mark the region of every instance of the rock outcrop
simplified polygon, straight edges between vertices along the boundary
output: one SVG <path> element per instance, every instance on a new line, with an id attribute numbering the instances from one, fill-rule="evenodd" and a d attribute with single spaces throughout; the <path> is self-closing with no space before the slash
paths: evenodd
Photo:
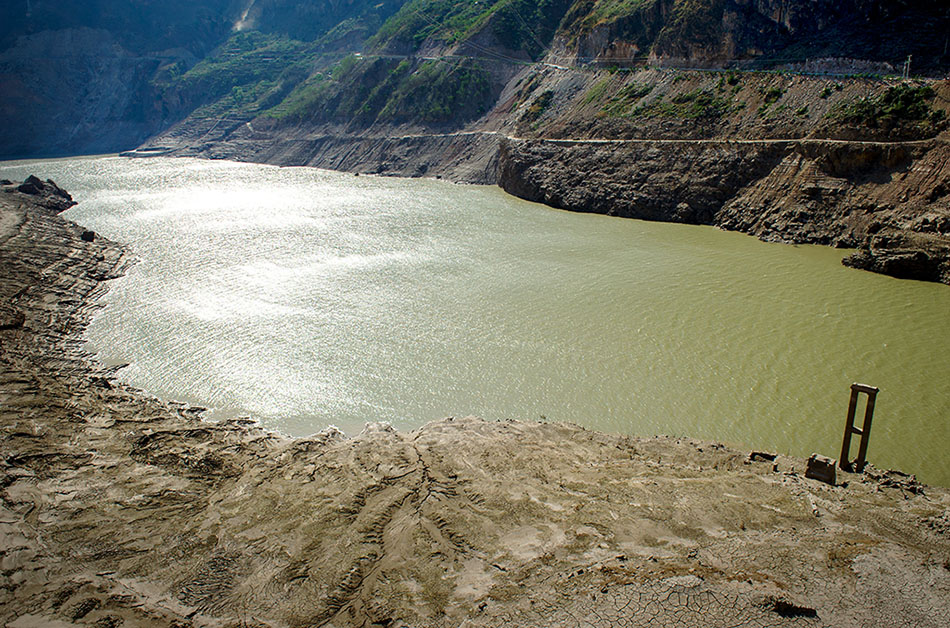
<path id="1" fill-rule="evenodd" d="M 714 225 L 775 241 L 823 244 L 865 250 L 848 258 L 846 264 L 904 278 L 948 282 L 946 271 L 950 256 L 950 200 L 944 190 L 950 146 L 943 141 L 897 144 L 810 140 L 766 141 L 694 140 L 567 141 L 559 140 L 509 140 L 502 144 L 498 183 L 513 195 L 561 208 L 652 220 Z"/>
<path id="2" fill-rule="evenodd" d="M 69 194 L 49 179 L 44 182 L 32 174 L 16 187 L 16 191 L 34 197 L 33 202 L 58 214 L 77 204 Z"/>
<path id="3" fill-rule="evenodd" d="M 872 235 L 866 245 L 851 255 L 843 259 L 843 263 L 848 266 L 880 273 L 900 278 L 939 282 L 950 284 L 950 242 L 946 236 L 908 231 L 889 230 Z"/>

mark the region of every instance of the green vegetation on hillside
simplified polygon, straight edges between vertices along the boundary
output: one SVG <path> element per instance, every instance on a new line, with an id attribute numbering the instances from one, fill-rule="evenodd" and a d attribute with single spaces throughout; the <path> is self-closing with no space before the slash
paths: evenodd
<path id="1" fill-rule="evenodd" d="M 727 101 L 708 90 L 695 90 L 691 92 L 674 96 L 669 100 L 661 100 L 634 109 L 629 115 L 636 117 L 657 117 L 694 120 L 701 119 L 711 119 L 720 117 L 730 111 L 730 106 Z"/>
<path id="2" fill-rule="evenodd" d="M 306 54 L 306 44 L 279 36 L 265 34 L 255 31 L 233 33 L 226 43 L 181 76 L 179 83 L 184 89 L 193 88 L 201 89 L 212 96 L 224 93 L 232 87 L 275 76 L 275 71 L 301 61 L 301 56 Z"/>
<path id="3" fill-rule="evenodd" d="M 305 80 L 300 83 L 279 103 L 264 112 L 264 115 L 277 119 L 285 119 L 298 120 L 309 116 L 313 117 L 315 112 L 319 111 L 328 105 L 329 91 L 334 84 L 344 81 L 360 62 L 358 57 L 350 54 L 325 71 L 319 71 L 312 74 Z"/>
<path id="4" fill-rule="evenodd" d="M 446 122 L 456 119 L 471 119 L 486 112 L 490 106 L 492 97 L 490 82 L 487 72 L 476 61 L 467 61 L 451 64 L 438 61 L 425 61 L 411 74 L 406 75 L 389 95 L 378 116 L 382 120 L 404 121 L 421 120 L 427 122 Z"/>
<path id="5" fill-rule="evenodd" d="M 499 0 L 483 2 L 458 2 L 454 0 L 410 0 L 399 12 L 387 21 L 370 41 L 370 47 L 377 47 L 393 40 L 397 41 L 413 50 L 417 50 L 425 40 L 430 38 L 448 43 L 458 42 L 476 26 L 485 22 Z"/>
<path id="6" fill-rule="evenodd" d="M 593 84 L 579 100 L 582 107 L 596 102 L 601 106 L 595 115 L 599 118 L 637 118 L 641 119 L 660 118 L 703 121 L 719 118 L 736 109 L 726 98 L 715 92 L 723 92 L 723 89 L 697 88 L 687 92 L 679 92 L 677 84 L 689 80 L 684 73 L 676 73 L 671 84 L 664 86 L 651 80 L 628 82 L 618 89 L 610 87 L 618 80 L 610 75 Z M 665 88 L 672 88 L 672 95 Z M 770 92 L 769 99 L 775 98 Z M 779 95 L 785 93 L 779 89 Z"/>
<path id="7" fill-rule="evenodd" d="M 546 90 L 537 97 L 523 114 L 521 120 L 528 123 L 536 121 L 544 112 L 552 102 L 554 97 L 554 92 L 550 90 Z"/>
<path id="8" fill-rule="evenodd" d="M 299 84 L 284 100 L 267 111 L 266 115 L 278 119 L 294 120 L 355 121 L 368 125 L 377 120 L 395 122 L 417 121 L 435 123 L 470 119 L 487 111 L 493 97 L 489 75 L 477 62 L 468 60 L 452 62 L 429 60 L 414 63 L 407 59 L 400 60 L 378 57 L 359 57 L 351 54 L 326 72 L 315 74 Z"/>
<path id="9" fill-rule="evenodd" d="M 306 44 L 279 36 L 250 31 L 233 34 L 226 43 L 182 75 L 178 64 L 171 66 L 156 76 L 155 85 L 166 95 L 177 93 L 183 101 L 199 109 L 194 113 L 199 116 L 212 116 L 230 113 L 253 114 L 278 102 L 309 74 L 315 56 Z"/>
<path id="10" fill-rule="evenodd" d="M 371 48 L 398 51 L 416 51 L 427 40 L 449 44 L 461 43 L 487 27 L 502 46 L 512 51 L 523 51 L 533 58 L 537 58 L 549 44 L 563 15 L 571 5 L 571 0 L 483 0 L 479 2 L 460 2 L 456 0 L 411 0 L 395 15 L 386 22 L 369 42 Z M 485 49 L 486 56 L 500 58 L 499 53 Z"/>
<path id="11" fill-rule="evenodd" d="M 586 105 L 595 102 L 601 101 L 606 93 L 611 82 L 611 78 L 608 77 L 600 80 L 587 91 L 584 96 L 582 102 Z"/>
<path id="12" fill-rule="evenodd" d="M 772 105 L 782 98 L 785 93 L 785 89 L 776 86 L 772 86 L 767 88 L 763 87 L 758 90 L 763 97 L 763 102 L 759 107 L 757 111 L 757 116 L 765 116 Z"/>
<path id="13" fill-rule="evenodd" d="M 630 114 L 637 102 L 652 92 L 654 86 L 637 83 L 632 83 L 619 90 L 603 107 L 601 111 L 602 114 L 611 117 L 617 117 Z"/>
<path id="14" fill-rule="evenodd" d="M 903 125 L 914 125 L 925 131 L 937 131 L 945 122 L 946 115 L 943 111 L 933 109 L 932 104 L 936 94 L 931 86 L 921 86 L 917 87 L 905 83 L 888 89 L 884 94 L 874 98 L 863 98 L 842 104 L 828 115 L 833 119 L 841 122 L 866 126 L 871 128 L 888 130 Z"/>

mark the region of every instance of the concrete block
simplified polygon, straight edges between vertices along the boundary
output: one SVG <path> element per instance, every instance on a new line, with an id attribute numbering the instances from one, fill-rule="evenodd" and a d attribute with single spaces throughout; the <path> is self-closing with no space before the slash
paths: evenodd
<path id="1" fill-rule="evenodd" d="M 816 454 L 812 454 L 808 461 L 805 476 L 808 478 L 815 479 L 833 486 L 836 484 L 836 460 Z"/>

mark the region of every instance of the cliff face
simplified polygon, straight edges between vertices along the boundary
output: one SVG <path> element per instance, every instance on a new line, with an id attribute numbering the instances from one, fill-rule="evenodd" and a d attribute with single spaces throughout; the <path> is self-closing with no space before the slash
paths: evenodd
<path id="1" fill-rule="evenodd" d="M 575 2 L 562 28 L 561 52 L 605 64 L 627 65 L 639 59 L 664 64 L 710 66 L 768 67 L 820 58 L 849 58 L 869 60 L 898 67 L 908 54 L 917 58 L 921 69 L 940 71 L 947 63 L 944 26 L 949 14 L 947 8 L 924 2 L 890 2 L 883 0 L 716 0 L 700 2 L 689 0 L 644 0 L 633 2 L 609 0 L 595 3 Z"/>
<path id="2" fill-rule="evenodd" d="M 141 142 L 160 129 L 149 110 L 147 80 L 158 66 L 158 61 L 139 57 L 124 49 L 107 31 L 77 28 L 55 32 L 47 31 L 20 39 L 15 47 L 0 53 L 0 108 L 4 121 L 0 128 L 0 155 L 7 157 L 53 154 L 70 154 L 78 147 L 89 153 L 103 153 L 133 142 Z"/>

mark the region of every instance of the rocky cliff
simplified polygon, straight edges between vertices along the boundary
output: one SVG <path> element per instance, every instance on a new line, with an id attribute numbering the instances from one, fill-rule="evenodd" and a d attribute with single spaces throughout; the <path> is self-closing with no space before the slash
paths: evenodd
<path id="1" fill-rule="evenodd" d="M 842 59 L 861 59 L 871 68 L 899 67 L 908 54 L 917 58 L 921 70 L 942 72 L 949 60 L 945 46 L 945 21 L 949 14 L 946 8 L 923 2 L 894 2 L 886 0 L 654 0 L 603 0 L 599 2 L 575 2 L 562 27 L 560 52 L 605 64 L 629 65 L 645 58 L 653 63 L 676 66 L 767 68 L 792 64 L 803 65 L 812 59 L 826 59 L 843 68 Z"/>
<path id="2" fill-rule="evenodd" d="M 604 144 L 596 141 L 508 140 L 502 146 L 498 183 L 512 194 L 565 209 L 653 220 L 712 225 L 753 234 L 763 239 L 793 243 L 812 243 L 862 249 L 845 260 L 845 264 L 899 277 L 950 283 L 950 205 L 945 189 L 950 146 L 939 139 L 910 146 L 875 143 L 862 144 L 821 140 L 722 141 L 718 140 L 651 140 Z"/>
<path id="3" fill-rule="evenodd" d="M 707 224 L 750 233 L 763 239 L 863 249 L 845 263 L 901 277 L 950 283 L 950 202 L 946 114 L 950 100 L 950 84 L 943 82 L 915 86 L 885 81 L 847 80 L 764 73 L 634 72 L 621 77 L 605 72 L 578 85 L 577 78 L 560 71 L 541 74 L 531 104 L 553 93 L 543 111 L 532 113 L 533 104 L 521 107 L 517 129 L 524 138 L 505 141 L 499 162 L 499 184 L 514 195 L 568 209 L 655 220 Z"/>

